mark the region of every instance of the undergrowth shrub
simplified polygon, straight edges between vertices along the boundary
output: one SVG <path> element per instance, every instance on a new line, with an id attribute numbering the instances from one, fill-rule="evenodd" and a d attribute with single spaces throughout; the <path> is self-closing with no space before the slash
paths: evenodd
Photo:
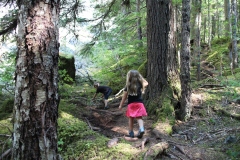
<path id="1" fill-rule="evenodd" d="M 13 110 L 14 103 L 14 99 L 13 98 L 9 98 L 9 99 L 4 100 L 0 107 L 0 120 L 2 120 L 6 118 L 12 114 Z"/>

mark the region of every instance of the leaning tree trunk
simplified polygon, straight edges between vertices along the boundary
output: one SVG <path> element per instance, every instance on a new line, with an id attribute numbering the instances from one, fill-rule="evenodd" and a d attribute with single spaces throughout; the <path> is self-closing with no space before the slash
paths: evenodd
<path id="1" fill-rule="evenodd" d="M 18 38 L 17 36 L 18 49 L 16 65 L 16 75 L 14 113 L 14 124 L 13 145 L 13 149 L 12 153 L 13 159 L 27 160 L 37 159 L 52 160 L 57 159 L 57 123 L 59 99 L 58 92 L 58 61 L 59 45 L 58 40 L 59 36 L 58 25 L 59 10 L 60 0 L 51 0 L 47 1 L 43 0 L 23 0 L 19 1 Z"/>
<path id="2" fill-rule="evenodd" d="M 190 118 L 192 109 L 191 102 L 191 97 L 190 78 L 190 61 L 189 63 L 190 57 L 190 30 L 189 26 L 190 22 L 190 0 L 183 0 L 182 3 L 182 39 L 181 58 L 180 78 L 181 80 L 181 104 L 179 118 L 182 120 L 187 120 Z"/>
<path id="3" fill-rule="evenodd" d="M 177 65 L 176 42 L 174 24 L 172 6 L 170 0 L 155 1 L 151 0 L 147 0 L 147 46 L 147 78 L 149 85 L 145 94 L 145 99 L 148 100 L 146 104 L 147 104 L 148 110 L 150 114 L 155 114 L 155 116 L 159 116 L 161 114 L 161 110 L 162 106 L 167 107 L 175 107 L 173 103 L 176 102 L 171 84 L 176 84 L 177 78 L 177 70 L 176 72 Z M 174 77 L 174 81 L 170 80 Z"/>

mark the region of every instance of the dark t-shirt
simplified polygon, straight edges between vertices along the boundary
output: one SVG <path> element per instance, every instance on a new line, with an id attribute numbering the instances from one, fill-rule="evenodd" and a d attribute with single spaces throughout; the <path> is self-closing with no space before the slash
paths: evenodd
<path id="1" fill-rule="evenodd" d="M 111 88 L 107 86 L 98 86 L 98 89 L 97 87 L 96 93 L 98 93 L 101 92 L 99 93 L 107 94 L 108 92 Z"/>
<path id="2" fill-rule="evenodd" d="M 137 95 L 128 95 L 128 104 L 136 102 L 141 103 L 143 103 L 142 97 L 142 93 L 141 88 L 142 90 L 142 85 L 139 81 L 137 92 Z M 127 91 L 127 87 L 126 88 L 125 86 L 124 91 Z"/>

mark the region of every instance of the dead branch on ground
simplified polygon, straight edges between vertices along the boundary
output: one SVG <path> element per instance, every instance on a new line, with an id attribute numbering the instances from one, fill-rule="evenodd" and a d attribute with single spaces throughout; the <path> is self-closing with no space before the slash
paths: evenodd
<path id="1" fill-rule="evenodd" d="M 231 113 L 222 108 L 221 108 L 214 106 L 212 108 L 213 110 L 221 113 L 227 116 L 231 117 L 235 119 L 240 120 L 240 114 L 237 114 Z"/>
<path id="2" fill-rule="evenodd" d="M 0 160 L 3 160 L 4 158 L 5 157 L 9 155 L 10 155 L 10 154 L 12 150 L 12 148 L 11 148 L 7 150 L 0 156 Z"/>
<path id="3" fill-rule="evenodd" d="M 153 159 L 158 155 L 163 153 L 169 146 L 170 145 L 166 142 L 161 142 L 159 143 L 158 143 L 148 149 L 144 156 L 144 160 Z"/>
<path id="4" fill-rule="evenodd" d="M 138 138 L 136 137 L 133 138 L 124 136 L 124 139 L 128 141 L 133 142 L 138 140 Z"/>
<path id="5" fill-rule="evenodd" d="M 148 137 L 144 138 L 141 142 L 142 143 L 137 144 L 136 147 L 137 148 L 141 147 L 141 148 L 143 151 L 145 147 L 145 143 L 146 145 L 149 141 L 149 138 Z"/>
<path id="6" fill-rule="evenodd" d="M 97 131 L 102 130 L 98 127 L 93 127 L 87 118 L 85 116 L 85 119 L 88 125 L 91 130 Z"/>

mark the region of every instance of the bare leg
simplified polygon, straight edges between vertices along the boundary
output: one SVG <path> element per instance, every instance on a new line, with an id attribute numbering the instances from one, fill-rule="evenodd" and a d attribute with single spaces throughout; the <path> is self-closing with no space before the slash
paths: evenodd
<path id="1" fill-rule="evenodd" d="M 133 128 L 133 124 L 134 118 L 133 117 L 129 117 L 129 136 L 133 138 L 134 136 Z"/>
<path id="2" fill-rule="evenodd" d="M 137 117 L 139 118 L 136 118 L 139 125 L 139 130 L 144 131 L 144 123 L 141 117 Z"/>
<path id="3" fill-rule="evenodd" d="M 145 133 L 144 130 L 144 123 L 142 119 L 142 117 L 138 117 L 137 119 L 139 126 L 139 131 L 137 136 L 138 138 L 142 138 L 143 134 Z"/>
<path id="4" fill-rule="evenodd" d="M 129 131 L 133 131 L 133 124 L 134 118 L 133 117 L 129 117 Z"/>
<path id="5" fill-rule="evenodd" d="M 104 100 L 105 107 L 107 107 L 108 101 L 109 100 L 105 99 Z"/>

